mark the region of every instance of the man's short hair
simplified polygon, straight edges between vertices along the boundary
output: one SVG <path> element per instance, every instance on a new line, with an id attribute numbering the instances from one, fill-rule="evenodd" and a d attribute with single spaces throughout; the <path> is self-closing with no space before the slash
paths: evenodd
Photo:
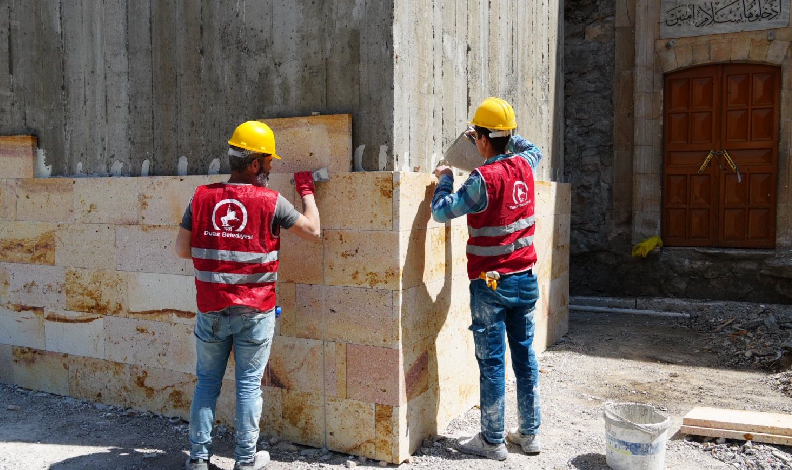
<path id="1" fill-rule="evenodd" d="M 475 126 L 475 132 L 479 138 L 486 137 L 491 143 L 495 151 L 499 154 L 505 154 L 507 149 L 508 143 L 510 139 L 508 136 L 491 138 L 489 135 L 491 130 L 480 126 Z"/>
<path id="2" fill-rule="evenodd" d="M 245 171 L 250 164 L 254 161 L 261 158 L 265 158 L 269 154 L 259 153 L 251 153 L 251 152 L 236 146 L 230 146 L 230 148 L 246 156 L 240 157 L 232 155 L 228 156 L 231 171 L 240 172 Z"/>

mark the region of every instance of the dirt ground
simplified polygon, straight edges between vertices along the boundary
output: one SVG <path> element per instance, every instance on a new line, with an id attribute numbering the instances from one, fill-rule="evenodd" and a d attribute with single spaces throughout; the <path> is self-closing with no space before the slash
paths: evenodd
<path id="1" fill-rule="evenodd" d="M 605 431 L 601 408 L 606 401 L 627 401 L 653 404 L 672 418 L 666 457 L 667 469 L 696 470 L 736 468 L 757 469 L 792 469 L 791 447 L 754 445 L 749 449 L 737 440 L 719 444 L 688 439 L 678 433 L 684 414 L 696 405 L 786 413 L 792 412 L 792 399 L 774 387 L 769 372 L 729 368 L 715 352 L 702 350 L 706 334 L 696 331 L 687 320 L 632 315 L 575 313 L 571 316 L 569 333 L 562 341 L 540 356 L 543 423 L 541 433 L 544 451 L 538 456 L 525 456 L 517 447 L 509 446 L 510 457 L 502 463 L 459 454 L 455 438 L 478 430 L 478 409 L 473 409 L 451 423 L 443 435 L 416 452 L 411 463 L 399 466 L 405 469 L 605 469 Z M 186 458 L 187 424 L 161 417 L 0 385 L 0 469 L 179 469 Z M 260 446 L 272 453 L 271 469 L 380 468 L 378 461 L 350 460 L 350 456 L 301 446 L 272 445 L 266 436 Z M 233 434 L 221 430 L 212 462 L 215 469 L 233 468 Z M 511 386 L 507 398 L 507 426 L 516 424 L 515 392 Z M 727 461 L 742 452 L 748 460 Z"/>

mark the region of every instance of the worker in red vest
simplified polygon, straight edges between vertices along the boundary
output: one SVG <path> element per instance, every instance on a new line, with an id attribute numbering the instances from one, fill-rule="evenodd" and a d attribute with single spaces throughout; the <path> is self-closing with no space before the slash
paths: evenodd
<path id="1" fill-rule="evenodd" d="M 314 198 L 314 184 L 311 172 L 296 173 L 294 177 L 296 188 L 302 199 L 303 209 L 302 215 L 279 193 L 266 187 L 273 159 L 281 159 L 276 153 L 274 133 L 266 124 L 250 120 L 238 126 L 228 142 L 231 174 L 227 182 L 201 186 L 197 188 L 184 214 L 176 243 L 177 255 L 193 259 L 198 309 L 194 331 L 196 339 L 197 363 L 196 369 L 197 379 L 190 415 L 190 455 L 185 465 L 186 470 L 206 470 L 212 453 L 212 430 L 215 419 L 215 409 L 229 355 L 233 345 L 235 362 L 236 406 L 236 427 L 235 470 L 264 468 L 270 460 L 267 451 L 256 452 L 262 406 L 261 381 L 268 359 L 274 331 L 276 314 L 275 284 L 277 279 L 281 227 L 307 240 L 320 241 L 320 218 Z"/>
<path id="2" fill-rule="evenodd" d="M 457 192 L 453 193 L 453 172 L 448 166 L 440 166 L 434 171 L 440 180 L 432 199 L 432 216 L 439 223 L 467 214 L 469 238 L 467 243 L 468 273 L 470 281 L 470 303 L 475 353 L 480 368 L 481 431 L 473 436 L 460 439 L 460 451 L 497 460 L 507 459 L 506 439 L 521 446 L 524 452 L 535 455 L 540 452 L 538 433 L 540 422 L 538 366 L 532 343 L 534 335 L 534 309 L 539 297 L 536 274 L 532 270 L 538 258 L 533 244 L 535 200 L 534 193 L 534 170 L 542 157 L 541 151 L 531 143 L 512 133 L 517 126 L 513 109 L 505 100 L 490 97 L 484 100 L 475 113 L 468 135 L 485 161 L 472 173 Z M 508 337 L 517 384 L 519 426 L 505 433 L 505 342 Z"/>

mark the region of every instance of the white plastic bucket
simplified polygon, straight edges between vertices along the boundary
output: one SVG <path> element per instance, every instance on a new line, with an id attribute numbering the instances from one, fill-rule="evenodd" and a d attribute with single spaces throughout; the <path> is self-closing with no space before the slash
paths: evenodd
<path id="1" fill-rule="evenodd" d="M 649 405 L 630 403 L 605 403 L 604 412 L 606 435 L 606 464 L 614 470 L 663 470 L 668 428 L 671 420 Z"/>

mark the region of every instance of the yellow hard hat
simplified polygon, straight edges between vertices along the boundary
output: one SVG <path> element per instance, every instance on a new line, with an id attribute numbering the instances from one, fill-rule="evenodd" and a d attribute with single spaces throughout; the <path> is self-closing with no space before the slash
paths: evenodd
<path id="1" fill-rule="evenodd" d="M 476 111 L 473 119 L 470 124 L 481 127 L 494 130 L 514 130 L 517 126 L 514 110 L 510 104 L 502 99 L 494 97 L 489 97 L 480 104 Z"/>
<path id="2" fill-rule="evenodd" d="M 228 142 L 230 145 L 254 152 L 269 154 L 274 158 L 281 159 L 276 153 L 274 133 L 268 125 L 258 121 L 248 121 L 239 125 L 235 130 L 231 138 Z"/>

